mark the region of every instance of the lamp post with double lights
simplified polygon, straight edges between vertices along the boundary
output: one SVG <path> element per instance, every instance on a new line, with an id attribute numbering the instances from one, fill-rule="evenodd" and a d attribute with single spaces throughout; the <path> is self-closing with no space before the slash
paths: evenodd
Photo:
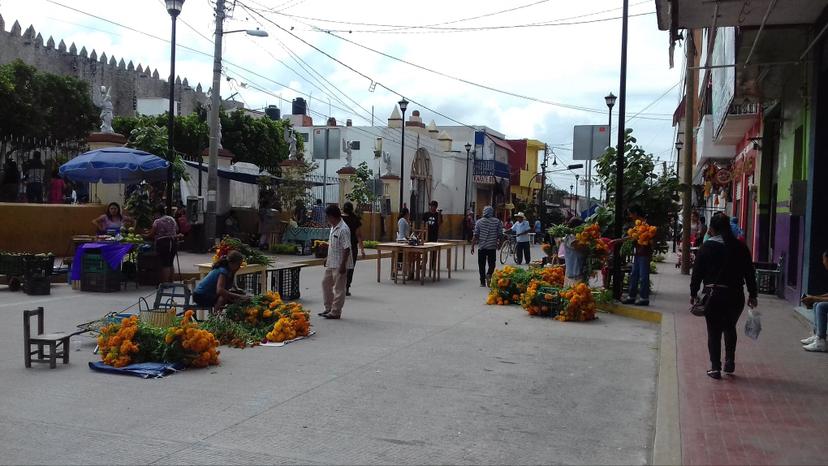
<path id="1" fill-rule="evenodd" d="M 401 113 L 402 120 L 401 125 L 401 143 L 400 166 L 400 173 L 399 208 L 399 212 L 401 212 L 403 207 L 404 183 L 405 183 L 404 168 L 405 130 L 405 114 L 408 103 L 404 98 L 398 102 Z"/>
<path id="2" fill-rule="evenodd" d="M 225 16 L 225 0 L 216 0 L 215 13 L 215 22 L 214 56 L 209 121 L 208 178 L 205 221 L 205 233 L 208 244 L 212 244 L 216 238 L 217 193 L 218 185 L 218 152 L 220 143 L 219 126 L 219 120 L 221 101 L 220 91 L 222 67 L 222 40 L 224 35 L 234 33 L 242 32 L 255 37 L 268 37 L 268 32 L 257 29 L 246 29 L 223 31 L 223 23 Z"/>
<path id="3" fill-rule="evenodd" d="M 170 58 L 169 93 L 168 128 L 168 151 L 167 158 L 169 165 L 167 173 L 166 198 L 166 207 L 168 214 L 171 214 L 172 204 L 173 182 L 173 166 L 175 159 L 174 145 L 175 105 L 175 62 L 176 40 L 176 21 L 182 9 L 185 0 L 165 0 L 165 6 L 171 18 L 171 39 Z"/>

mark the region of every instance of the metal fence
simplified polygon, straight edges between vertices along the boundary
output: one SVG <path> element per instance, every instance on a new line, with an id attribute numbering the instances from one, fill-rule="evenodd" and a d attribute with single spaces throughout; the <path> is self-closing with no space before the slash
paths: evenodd
<path id="1" fill-rule="evenodd" d="M 2 186 L 0 193 L 0 201 L 11 202 L 48 202 L 50 183 L 53 175 L 61 165 L 80 154 L 89 150 L 86 140 L 63 140 L 28 138 L 9 136 L 0 136 L 0 157 L 2 161 L 0 168 L 0 179 Z M 88 187 L 76 185 L 66 182 L 66 194 L 75 189 L 77 201 L 82 202 L 88 201 Z"/>
<path id="2" fill-rule="evenodd" d="M 339 195 L 339 187 L 340 181 L 338 177 L 334 177 L 312 174 L 306 176 L 305 180 L 310 186 L 311 196 L 315 199 L 320 199 L 329 204 L 340 202 Z"/>

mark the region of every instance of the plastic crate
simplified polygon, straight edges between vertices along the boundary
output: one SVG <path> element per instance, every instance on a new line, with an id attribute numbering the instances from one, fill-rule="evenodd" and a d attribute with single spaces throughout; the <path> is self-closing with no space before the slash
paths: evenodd
<path id="1" fill-rule="evenodd" d="M 257 295 L 261 294 L 264 291 L 261 289 L 260 278 L 260 274 L 255 273 L 253 274 L 248 274 L 240 275 L 236 276 L 236 286 L 243 290 L 248 294 Z"/>
<path id="2" fill-rule="evenodd" d="M 756 262 L 754 264 L 758 293 L 765 294 L 776 295 L 777 287 L 781 274 L 780 264 L 774 263 Z"/>
<path id="3" fill-rule="evenodd" d="M 82 273 L 103 273 L 111 270 L 109 266 L 103 258 L 102 255 L 96 252 L 88 252 L 82 256 Z"/>
<path id="4" fill-rule="evenodd" d="M 120 291 L 121 279 L 121 275 L 119 271 L 111 271 L 103 273 L 92 273 L 86 272 L 82 274 L 81 281 L 81 291 L 90 292 L 113 292 Z"/>
<path id="5" fill-rule="evenodd" d="M 27 295 L 49 295 L 51 287 L 50 279 L 45 276 L 27 276 L 24 281 L 23 287 L 24 291 Z"/>
<path id="6" fill-rule="evenodd" d="M 52 254 L 47 255 L 27 255 L 24 259 L 24 273 L 28 276 L 47 277 L 53 274 L 55 258 Z"/>
<path id="7" fill-rule="evenodd" d="M 15 276 L 23 275 L 25 268 L 24 260 L 25 256 L 18 254 L 0 254 L 0 274 L 4 275 Z"/>
<path id="8" fill-rule="evenodd" d="M 267 270 L 270 275 L 270 285 L 271 289 L 279 293 L 282 299 L 287 300 L 292 300 L 299 299 L 301 295 L 300 290 L 300 277 L 301 267 L 288 267 L 290 268 L 275 269 Z"/>

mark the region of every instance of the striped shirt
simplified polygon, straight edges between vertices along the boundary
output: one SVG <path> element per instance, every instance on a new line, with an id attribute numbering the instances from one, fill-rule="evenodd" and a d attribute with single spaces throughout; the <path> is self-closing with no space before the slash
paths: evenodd
<path id="1" fill-rule="evenodd" d="M 331 269 L 338 269 L 341 264 L 344 257 L 348 257 L 347 269 L 352 269 L 354 265 L 350 251 L 351 245 L 351 233 L 344 221 L 340 220 L 338 224 L 330 229 L 329 238 L 328 254 L 326 262 L 326 268 Z"/>
<path id="2" fill-rule="evenodd" d="M 477 221 L 474 228 L 474 239 L 477 241 L 479 249 L 497 249 L 498 241 L 503 235 L 503 226 L 501 221 L 494 217 L 484 217 Z"/>

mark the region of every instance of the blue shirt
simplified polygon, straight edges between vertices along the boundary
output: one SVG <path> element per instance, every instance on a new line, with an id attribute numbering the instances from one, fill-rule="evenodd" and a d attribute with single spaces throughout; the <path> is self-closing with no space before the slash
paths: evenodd
<path id="1" fill-rule="evenodd" d="M 199 282 L 194 291 L 195 294 L 212 297 L 217 295 L 217 285 L 220 275 L 224 275 L 228 280 L 231 275 L 229 269 L 225 267 L 220 267 L 210 271 L 210 273 L 203 279 Z"/>

